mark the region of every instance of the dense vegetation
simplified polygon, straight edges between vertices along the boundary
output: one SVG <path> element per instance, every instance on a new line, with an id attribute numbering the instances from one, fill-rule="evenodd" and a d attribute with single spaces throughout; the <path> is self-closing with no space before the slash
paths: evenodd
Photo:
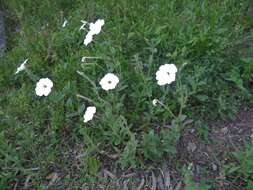
<path id="1" fill-rule="evenodd" d="M 253 70 L 253 60 L 250 56 L 250 51 L 244 39 L 253 40 L 250 36 L 251 20 L 246 14 L 249 1 L 239 0 L 207 1 L 171 0 L 96 0 L 78 0 L 74 1 L 56 0 L 1 0 L 1 6 L 5 10 L 8 32 L 8 45 L 6 55 L 1 59 L 0 80 L 0 189 L 10 189 L 18 178 L 22 185 L 29 175 L 33 189 L 43 189 L 46 177 L 51 173 L 53 168 L 63 174 L 60 182 L 65 187 L 76 189 L 85 183 L 94 183 L 98 171 L 106 165 L 123 169 L 151 169 L 164 163 L 168 159 L 173 159 L 177 153 L 176 144 L 183 130 L 188 127 L 196 129 L 201 134 L 208 133 L 208 127 L 202 128 L 209 121 L 220 119 L 232 119 L 241 103 L 246 101 L 250 103 L 252 98 L 248 89 Z M 161 87 L 156 84 L 155 73 L 160 65 L 173 62 L 179 69 L 175 83 Z M 79 29 L 82 20 L 93 22 L 98 18 L 102 18 L 106 21 L 102 31 L 89 46 L 83 46 L 83 40 L 86 32 Z M 52 92 L 48 97 L 37 97 L 34 90 L 37 82 L 42 77 L 48 77 L 55 83 Z M 118 75 L 120 83 L 114 90 L 106 92 L 99 87 L 99 81 L 108 71 Z M 83 122 L 84 111 L 89 104 L 97 106 L 97 116 L 87 124 Z M 15 75 L 16 68 L 27 58 L 29 58 L 26 70 Z M 88 63 L 81 63 L 82 56 L 95 56 L 101 58 Z M 180 172 L 185 170 L 179 160 L 173 160 L 173 166 Z M 153 106 L 152 99 L 159 99 L 164 105 Z M 246 173 L 242 172 L 245 179 L 249 179 L 253 167 Z M 78 168 L 74 167 L 75 157 L 80 157 Z M 61 27 L 65 19 L 69 22 L 65 27 Z M 169 108 L 176 116 L 172 118 Z"/>

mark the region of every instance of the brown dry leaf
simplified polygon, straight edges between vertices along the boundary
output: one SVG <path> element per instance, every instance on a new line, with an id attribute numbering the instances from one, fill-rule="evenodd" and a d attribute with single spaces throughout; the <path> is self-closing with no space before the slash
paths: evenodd
<path id="1" fill-rule="evenodd" d="M 48 186 L 50 186 L 54 184 L 58 178 L 59 177 L 57 173 L 55 172 L 54 172 L 50 174 L 46 177 L 46 180 L 49 180 L 49 182 Z"/>
<path id="2" fill-rule="evenodd" d="M 27 189 L 28 188 L 30 179 L 31 179 L 31 175 L 28 175 L 25 181 L 25 183 L 24 188 Z"/>
<path id="3" fill-rule="evenodd" d="M 104 169 L 104 173 L 105 175 L 110 177 L 111 179 L 115 179 L 117 177 L 115 175 L 106 169 Z"/>
<path id="4" fill-rule="evenodd" d="M 157 182 L 156 178 L 153 172 L 152 173 L 152 186 L 151 190 L 156 190 Z"/>
<path id="5" fill-rule="evenodd" d="M 197 147 L 195 143 L 189 142 L 187 148 L 188 151 L 193 152 L 197 149 Z"/>
<path id="6" fill-rule="evenodd" d="M 167 172 L 165 172 L 164 178 L 165 188 L 166 190 L 170 190 L 171 181 L 170 180 L 170 174 L 168 170 Z"/>
<path id="7" fill-rule="evenodd" d="M 123 190 L 129 190 L 128 186 L 129 180 L 125 180 L 123 183 Z"/>
<path id="8" fill-rule="evenodd" d="M 181 180 L 177 185 L 174 190 L 181 190 L 182 184 Z"/>
<path id="9" fill-rule="evenodd" d="M 167 190 L 169 189 L 165 189 L 165 186 L 163 178 L 161 174 L 160 174 L 157 179 L 158 183 L 158 189 L 163 190 Z"/>
<path id="10" fill-rule="evenodd" d="M 145 181 L 144 177 L 143 177 L 140 184 L 137 189 L 137 190 L 141 190 L 145 183 Z"/>

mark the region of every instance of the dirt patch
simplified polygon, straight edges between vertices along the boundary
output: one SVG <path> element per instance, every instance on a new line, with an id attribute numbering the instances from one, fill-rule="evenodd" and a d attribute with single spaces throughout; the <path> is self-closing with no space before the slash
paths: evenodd
<path id="1" fill-rule="evenodd" d="M 239 189 L 233 186 L 226 178 L 220 168 L 229 161 L 229 154 L 240 150 L 244 144 L 248 143 L 253 132 L 253 110 L 244 109 L 239 112 L 236 117 L 235 121 L 231 122 L 215 122 L 209 125 L 209 135 L 210 142 L 201 141 L 199 137 L 198 138 L 194 130 L 186 130 L 182 136 L 179 143 L 178 149 L 179 157 L 186 164 L 193 163 L 193 174 L 195 182 L 200 183 L 203 179 L 206 181 L 215 181 L 216 184 L 214 189 L 221 190 L 230 189 L 228 190 Z"/>

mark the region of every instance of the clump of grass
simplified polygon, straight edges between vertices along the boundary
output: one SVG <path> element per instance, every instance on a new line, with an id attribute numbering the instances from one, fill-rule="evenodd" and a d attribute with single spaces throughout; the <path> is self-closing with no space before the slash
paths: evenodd
<path id="1" fill-rule="evenodd" d="M 65 171 L 72 167 L 66 154 L 78 144 L 84 145 L 76 152 L 85 156 L 81 162 L 88 165 L 80 169 L 82 175 L 76 182 L 81 183 L 96 173 L 108 157 L 116 158 L 116 164 L 124 168 L 146 168 L 146 161 L 162 162 L 165 155 L 173 156 L 176 152 L 175 143 L 181 134 L 176 126 L 183 123 L 188 118 L 204 118 L 213 119 L 230 116 L 235 112 L 234 101 L 247 94 L 240 76 L 241 69 L 239 52 L 233 49 L 234 42 L 241 39 L 245 28 L 244 11 L 247 4 L 243 1 L 200 2 L 186 1 L 154 1 L 150 0 L 132 1 L 85 1 L 79 0 L 72 4 L 60 1 L 51 1 L 11 0 L 5 3 L 5 8 L 13 12 L 20 26 L 20 30 L 9 50 L 1 62 L 0 79 L 2 86 L 0 101 L 1 105 L 1 142 L 3 162 L 1 164 L 4 169 L 9 168 L 1 177 L 1 186 L 5 187 L 19 174 L 23 176 L 32 175 L 34 187 L 41 187 L 43 179 L 50 171 L 50 164 L 55 163 L 54 169 L 68 172 L 67 180 L 72 171 Z M 48 77 L 54 81 L 54 89 L 48 98 L 37 98 L 34 92 L 35 84 L 24 72 L 14 76 L 17 64 L 26 58 L 30 58 L 28 69 L 40 77 Z M 180 68 L 187 63 L 180 75 L 180 80 L 168 86 L 158 87 L 155 80 L 155 73 L 160 65 L 173 62 Z M 104 18 L 106 23 L 101 34 L 87 48 L 83 44 L 85 33 L 79 30 L 82 20 L 94 21 L 98 18 Z M 106 92 L 99 88 L 99 80 L 108 72 L 116 73 L 121 80 L 117 88 L 112 92 Z M 83 123 L 83 114 L 86 108 L 95 103 L 99 113 L 93 121 L 86 124 Z M 87 64 L 80 63 L 82 56 L 102 57 Z M 169 109 L 160 106 L 154 107 L 152 101 L 156 97 Z M 40 167 L 39 173 L 27 172 L 27 168 Z M 173 113 L 181 113 L 175 121 L 168 109 L 172 110 Z M 66 18 L 69 22 L 63 29 L 62 24 Z M 87 99 L 80 98 L 76 94 L 80 94 Z M 188 101 L 183 101 L 186 96 Z"/>

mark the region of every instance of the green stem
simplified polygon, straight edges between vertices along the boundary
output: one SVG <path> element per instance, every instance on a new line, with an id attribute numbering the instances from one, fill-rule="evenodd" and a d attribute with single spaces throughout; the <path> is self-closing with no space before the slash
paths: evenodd
<path id="1" fill-rule="evenodd" d="M 170 108 L 161 102 L 162 101 L 157 100 L 157 104 L 158 103 L 166 109 L 175 120 L 176 118 L 176 117 L 170 109 Z"/>
<path id="2" fill-rule="evenodd" d="M 33 74 L 30 70 L 26 68 L 25 71 L 30 79 L 34 82 L 37 82 L 38 78 L 37 76 Z"/>

